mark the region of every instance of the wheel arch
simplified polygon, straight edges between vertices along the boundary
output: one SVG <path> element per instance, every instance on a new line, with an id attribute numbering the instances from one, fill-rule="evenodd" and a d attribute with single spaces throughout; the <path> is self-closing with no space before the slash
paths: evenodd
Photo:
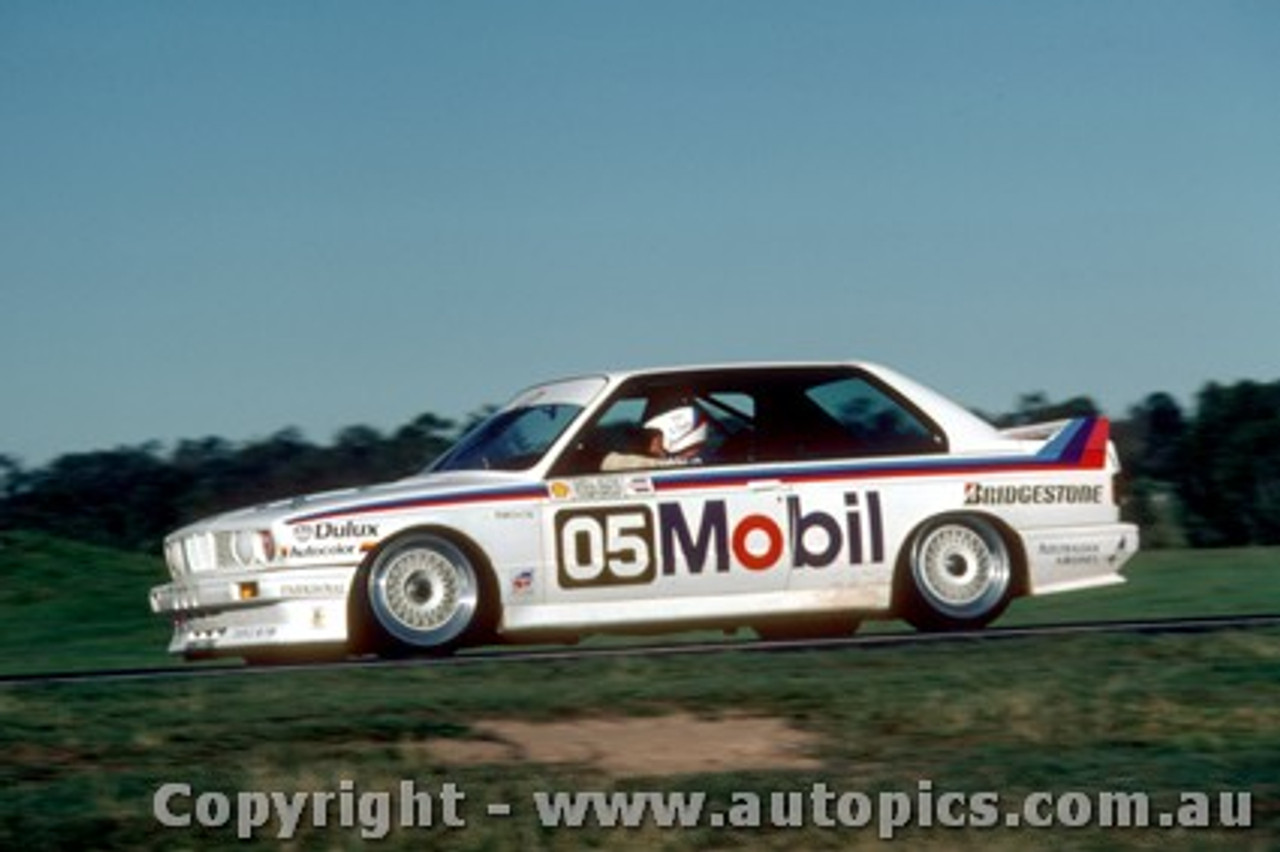
<path id="1" fill-rule="evenodd" d="M 381 540 L 364 557 L 357 567 L 348 596 L 348 649 L 357 653 L 388 651 L 370 607 L 368 583 L 369 572 L 381 554 L 389 548 L 411 537 L 425 535 L 442 539 L 460 549 L 474 567 L 479 587 L 478 617 L 475 632 L 490 638 L 496 635 L 503 607 L 496 572 L 488 555 L 475 539 L 455 527 L 433 522 L 408 526 Z"/>

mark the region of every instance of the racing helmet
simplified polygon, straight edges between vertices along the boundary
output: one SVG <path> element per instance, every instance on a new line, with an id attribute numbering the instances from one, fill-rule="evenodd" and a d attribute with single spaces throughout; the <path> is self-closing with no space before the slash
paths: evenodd
<path id="1" fill-rule="evenodd" d="M 684 405 L 665 412 L 650 419 L 644 423 L 645 428 L 657 431 L 661 434 L 663 451 L 669 455 L 680 454 L 701 446 L 708 438 L 708 424 L 701 412 L 694 405 Z"/>

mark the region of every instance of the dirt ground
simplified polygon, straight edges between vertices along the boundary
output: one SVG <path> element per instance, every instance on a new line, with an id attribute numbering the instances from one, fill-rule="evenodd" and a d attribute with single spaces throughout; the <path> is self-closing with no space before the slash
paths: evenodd
<path id="1" fill-rule="evenodd" d="M 614 777 L 668 775 L 759 769 L 812 769 L 820 767 L 818 738 L 789 726 L 784 720 L 765 717 L 732 716 L 706 720 L 683 712 L 655 717 L 610 717 L 542 723 L 502 720 L 481 721 L 472 725 L 477 738 L 433 740 L 426 744 L 427 753 L 437 762 L 449 766 L 531 762 L 587 766 Z"/>

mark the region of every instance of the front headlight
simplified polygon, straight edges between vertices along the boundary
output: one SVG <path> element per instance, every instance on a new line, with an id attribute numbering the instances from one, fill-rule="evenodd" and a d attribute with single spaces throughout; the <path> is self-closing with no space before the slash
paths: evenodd
<path id="1" fill-rule="evenodd" d="M 236 562 L 242 566 L 247 566 L 255 562 L 256 550 L 255 546 L 256 532 L 251 530 L 240 530 L 235 533 L 232 539 L 232 554 Z"/>
<path id="2" fill-rule="evenodd" d="M 262 530 L 257 532 L 256 543 L 257 549 L 262 561 L 268 563 L 274 561 L 276 557 L 276 546 L 274 537 L 270 530 Z"/>
<path id="3" fill-rule="evenodd" d="M 188 573 L 195 573 L 199 571 L 208 571 L 215 561 L 212 557 L 209 536 L 189 535 L 181 540 L 181 553 L 183 565 Z"/>
<path id="4" fill-rule="evenodd" d="M 276 547 L 273 534 L 268 530 L 241 530 L 234 533 L 231 542 L 231 548 L 232 556 L 239 565 L 246 567 L 257 564 L 266 564 L 274 561 L 276 554 Z"/>
<path id="5" fill-rule="evenodd" d="M 172 578 L 177 579 L 189 572 L 182 541 L 178 540 L 171 540 L 165 544 L 165 556 Z"/>

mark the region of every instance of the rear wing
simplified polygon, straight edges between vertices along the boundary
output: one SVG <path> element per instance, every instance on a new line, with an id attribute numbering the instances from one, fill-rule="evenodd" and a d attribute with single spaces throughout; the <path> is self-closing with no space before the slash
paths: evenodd
<path id="1" fill-rule="evenodd" d="M 998 430 L 1003 437 L 1019 440 L 1035 440 L 1044 441 L 1052 437 L 1072 422 L 1072 418 L 1056 420 L 1017 426 Z"/>
<path id="2" fill-rule="evenodd" d="M 1046 442 L 1036 454 L 1037 461 L 1069 467 L 1093 468 L 1118 467 L 1118 459 L 1110 442 L 1110 424 L 1107 418 L 1099 416 L 1089 416 L 1014 427 L 1000 430 L 1002 436 L 1018 440 L 1041 441 Z"/>

